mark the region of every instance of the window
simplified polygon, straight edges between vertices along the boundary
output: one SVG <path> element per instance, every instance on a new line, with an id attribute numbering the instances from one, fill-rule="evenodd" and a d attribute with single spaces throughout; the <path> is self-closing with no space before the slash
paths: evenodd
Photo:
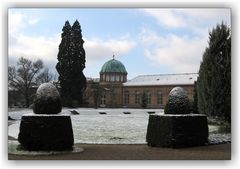
<path id="1" fill-rule="evenodd" d="M 120 75 L 120 80 L 122 83 L 123 79 L 123 75 Z"/>
<path id="2" fill-rule="evenodd" d="M 101 80 L 106 81 L 106 76 L 107 75 L 103 74 L 103 79 Z"/>
<path id="3" fill-rule="evenodd" d="M 106 95 L 107 94 L 103 93 L 101 99 L 101 104 L 105 105 L 106 103 Z"/>
<path id="4" fill-rule="evenodd" d="M 163 103 L 163 96 L 161 91 L 158 91 L 157 94 L 157 103 L 158 105 L 162 105 Z"/>
<path id="5" fill-rule="evenodd" d="M 119 82 L 119 75 L 116 75 L 116 81 Z"/>
<path id="6" fill-rule="evenodd" d="M 136 91 L 135 92 L 135 104 L 140 104 L 140 92 Z"/>
<path id="7" fill-rule="evenodd" d="M 151 93 L 149 92 L 147 92 L 147 104 L 150 105 L 151 103 Z"/>
<path id="8" fill-rule="evenodd" d="M 110 75 L 110 81 L 113 82 L 114 80 L 114 75 Z"/>
<path id="9" fill-rule="evenodd" d="M 124 93 L 124 104 L 129 104 L 129 93 L 130 92 L 126 91 Z"/>

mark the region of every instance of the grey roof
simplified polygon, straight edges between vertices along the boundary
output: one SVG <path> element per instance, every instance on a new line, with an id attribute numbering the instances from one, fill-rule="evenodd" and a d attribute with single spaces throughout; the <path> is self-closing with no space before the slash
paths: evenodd
<path id="1" fill-rule="evenodd" d="M 194 84 L 194 81 L 196 81 L 198 76 L 198 73 L 185 73 L 181 74 L 169 74 L 151 75 L 140 75 L 122 84 L 125 86 L 148 86 L 165 85 L 190 85 Z"/>

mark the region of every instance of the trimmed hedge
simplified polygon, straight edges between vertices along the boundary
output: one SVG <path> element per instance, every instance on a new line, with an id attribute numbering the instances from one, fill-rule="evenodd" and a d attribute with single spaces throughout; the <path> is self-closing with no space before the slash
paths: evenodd
<path id="1" fill-rule="evenodd" d="M 197 146 L 204 145 L 208 140 L 208 129 L 207 118 L 205 115 L 195 114 L 175 115 L 171 115 L 167 114 L 169 115 L 150 115 L 148 125 L 146 139 L 147 143 L 149 146 L 158 147 L 167 147 L 176 148 L 192 146 Z"/>
<path id="2" fill-rule="evenodd" d="M 34 100 L 33 109 L 34 113 L 39 114 L 56 114 L 61 112 L 62 108 L 61 100 L 59 96 L 58 98 L 43 98 L 45 99 L 39 98 L 35 98 Z"/>
<path id="3" fill-rule="evenodd" d="M 37 90 L 36 93 L 34 100 L 33 109 L 34 113 L 39 114 L 55 114 L 60 113 L 62 109 L 62 105 L 60 95 L 56 87 L 51 83 L 44 83 L 40 85 Z"/>
<path id="4" fill-rule="evenodd" d="M 20 131 L 18 136 L 18 140 L 21 144 L 24 149 L 29 150 L 71 150 L 74 142 L 72 126 L 71 121 L 71 119 L 69 115 L 43 115 L 31 114 L 29 115 L 23 115 L 21 121 L 20 127 Z"/>
<path id="5" fill-rule="evenodd" d="M 183 88 L 179 87 L 174 87 L 170 92 L 168 97 L 168 101 L 167 102 L 164 110 L 165 114 L 190 114 L 190 104 L 189 99 L 187 93 Z"/>

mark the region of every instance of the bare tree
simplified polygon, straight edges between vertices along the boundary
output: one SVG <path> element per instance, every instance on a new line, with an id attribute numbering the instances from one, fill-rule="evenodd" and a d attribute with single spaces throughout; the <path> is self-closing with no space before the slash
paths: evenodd
<path id="1" fill-rule="evenodd" d="M 39 73 L 43 67 L 43 62 L 40 60 L 33 62 L 32 61 L 22 57 L 18 60 L 17 65 L 17 67 L 11 66 L 8 67 L 8 80 L 9 86 L 19 91 L 23 96 L 25 100 L 25 106 L 28 107 L 29 107 L 30 101 L 30 89 L 34 82 L 35 83 L 36 82 L 36 78 Z"/>
<path id="2" fill-rule="evenodd" d="M 36 78 L 36 82 L 39 84 L 40 84 L 52 81 L 53 79 L 54 81 L 54 75 L 50 72 L 48 68 L 45 68 L 43 72 L 39 74 Z"/>

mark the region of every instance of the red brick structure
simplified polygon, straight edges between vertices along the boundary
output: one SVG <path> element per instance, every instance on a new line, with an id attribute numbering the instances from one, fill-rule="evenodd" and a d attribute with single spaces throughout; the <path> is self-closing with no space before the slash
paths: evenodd
<path id="1" fill-rule="evenodd" d="M 87 88 L 85 92 L 85 99 L 88 104 L 88 107 L 106 107 L 119 108 L 123 107 L 134 108 L 142 108 L 142 99 L 144 92 L 146 97 L 147 103 L 147 108 L 163 108 L 166 103 L 168 95 L 172 88 L 179 86 L 184 88 L 188 93 L 189 99 L 192 100 L 193 98 L 193 87 L 194 83 L 197 79 L 198 73 L 172 74 L 148 75 L 140 75 L 132 79 L 127 81 L 127 72 L 125 66 L 119 61 L 113 58 L 105 63 L 102 67 L 100 74 L 100 79 L 88 79 Z"/>

